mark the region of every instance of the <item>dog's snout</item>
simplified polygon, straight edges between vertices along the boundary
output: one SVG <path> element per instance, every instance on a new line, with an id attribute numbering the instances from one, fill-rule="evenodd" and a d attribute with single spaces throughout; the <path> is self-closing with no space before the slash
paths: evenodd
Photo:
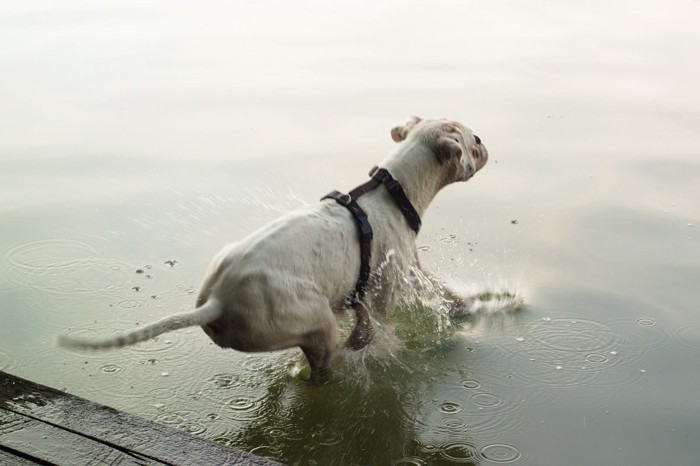
<path id="1" fill-rule="evenodd" d="M 474 135 L 475 141 L 477 145 L 481 145 L 481 139 L 476 135 Z"/>

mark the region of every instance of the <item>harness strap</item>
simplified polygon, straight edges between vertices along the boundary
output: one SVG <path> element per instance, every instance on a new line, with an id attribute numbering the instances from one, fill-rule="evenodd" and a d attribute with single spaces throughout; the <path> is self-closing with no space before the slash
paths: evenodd
<path id="1" fill-rule="evenodd" d="M 364 298 L 366 291 L 366 287 L 369 280 L 371 260 L 371 243 L 373 236 L 373 231 L 367 215 L 357 202 L 350 195 L 341 193 L 338 191 L 333 191 L 321 199 L 334 199 L 336 202 L 345 207 L 351 212 L 355 220 L 360 241 L 360 256 L 361 260 L 359 276 L 354 290 L 352 294 L 346 298 L 346 304 L 354 308 L 359 305 Z"/>
<path id="2" fill-rule="evenodd" d="M 420 216 L 411 203 L 401 185 L 386 169 L 374 167 L 370 174 L 373 180 L 377 180 L 384 185 L 400 210 L 412 230 L 417 234 L 422 224 Z"/>
<path id="3" fill-rule="evenodd" d="M 419 215 L 408 199 L 402 187 L 385 168 L 374 167 L 370 172 L 371 179 L 350 191 L 347 195 L 335 190 L 321 199 L 332 199 L 349 210 L 353 216 L 356 224 L 360 243 L 360 257 L 361 261 L 359 275 L 353 293 L 346 298 L 346 303 L 356 309 L 364 298 L 371 271 L 371 243 L 373 236 L 373 231 L 367 215 L 357 202 L 358 198 L 382 184 L 384 185 L 411 228 L 418 234 L 421 224 L 421 220 Z"/>

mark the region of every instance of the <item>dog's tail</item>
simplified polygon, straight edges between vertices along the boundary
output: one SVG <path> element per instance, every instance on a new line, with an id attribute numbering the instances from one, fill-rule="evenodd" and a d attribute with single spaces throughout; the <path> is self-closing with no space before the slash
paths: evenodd
<path id="1" fill-rule="evenodd" d="M 210 298 L 207 302 L 192 311 L 171 316 L 140 328 L 131 330 L 119 335 L 97 339 L 86 339 L 63 335 L 59 336 L 58 345 L 70 349 L 83 351 L 112 349 L 127 346 L 150 339 L 164 333 L 188 327 L 206 324 L 221 316 L 221 305 L 216 299 Z"/>

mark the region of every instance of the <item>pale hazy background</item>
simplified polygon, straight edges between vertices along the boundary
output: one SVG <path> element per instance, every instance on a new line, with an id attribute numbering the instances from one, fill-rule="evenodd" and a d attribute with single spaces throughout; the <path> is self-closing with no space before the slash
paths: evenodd
<path id="1" fill-rule="evenodd" d="M 456 462 L 554 465 L 694 464 L 700 454 L 699 358 L 700 208 L 700 3 L 696 1 L 407 1 L 106 2 L 64 1 L 2 3 L 0 13 L 0 369 L 292 464 L 437 464 Z M 213 347 L 197 328 L 127 350 L 84 356 L 56 349 L 55 335 L 66 332 L 111 333 L 191 307 L 209 258 L 221 247 L 296 206 L 313 202 L 331 189 L 346 190 L 364 181 L 368 170 L 394 148 L 388 130 L 410 115 L 453 117 L 472 127 L 490 149 L 491 161 L 473 181 L 442 191 L 427 214 L 419 240 L 424 262 L 464 290 L 498 285 L 523 294 L 529 307 L 516 320 L 425 343 L 407 342 L 398 357 L 368 367 L 360 388 L 351 383 L 358 374 L 341 365 L 341 382 L 329 388 L 309 389 L 288 368 L 298 362 L 297 352 L 250 356 Z"/>

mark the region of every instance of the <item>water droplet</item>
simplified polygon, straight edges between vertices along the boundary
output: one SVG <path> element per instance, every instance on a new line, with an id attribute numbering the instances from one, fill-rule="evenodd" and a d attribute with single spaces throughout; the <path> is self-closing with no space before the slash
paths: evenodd
<path id="1" fill-rule="evenodd" d="M 645 373 L 648 372 L 644 369 L 641 369 L 640 371 L 641 373 Z"/>
<path id="2" fill-rule="evenodd" d="M 143 274 L 144 272 L 144 270 L 142 269 L 137 269 L 136 272 L 138 274 Z"/>
<path id="3" fill-rule="evenodd" d="M 165 264 L 171 266 L 169 267 L 174 267 L 179 265 L 179 262 L 176 260 L 167 260 L 166 259 Z"/>
<path id="4" fill-rule="evenodd" d="M 561 370 L 564 368 L 562 367 L 564 366 L 559 365 L 555 366 L 555 369 L 557 370 Z"/>
<path id="5" fill-rule="evenodd" d="M 544 317 L 542 320 L 546 322 L 550 322 L 551 320 L 551 318 L 549 317 Z"/>
<path id="6" fill-rule="evenodd" d="M 656 325 L 656 323 L 653 319 L 647 318 L 641 318 L 636 321 L 638 325 L 645 326 L 652 326 Z"/>
<path id="7" fill-rule="evenodd" d="M 132 291 L 139 292 L 143 290 L 143 288 L 139 286 L 134 286 L 133 288 L 132 286 Z"/>
<path id="8" fill-rule="evenodd" d="M 162 372 L 160 375 L 163 377 L 168 377 L 170 374 L 167 372 Z"/>
<path id="9" fill-rule="evenodd" d="M 610 354 L 613 355 L 617 355 L 618 353 L 619 352 L 612 350 L 614 351 L 610 351 Z"/>
<path id="10" fill-rule="evenodd" d="M 423 245 L 425 246 L 421 246 L 417 248 L 422 251 L 426 251 L 426 252 L 431 250 L 431 247 L 427 245 Z"/>
<path id="11" fill-rule="evenodd" d="M 525 340 L 525 338 L 523 337 L 516 337 L 515 340 L 519 342 L 524 342 Z"/>

